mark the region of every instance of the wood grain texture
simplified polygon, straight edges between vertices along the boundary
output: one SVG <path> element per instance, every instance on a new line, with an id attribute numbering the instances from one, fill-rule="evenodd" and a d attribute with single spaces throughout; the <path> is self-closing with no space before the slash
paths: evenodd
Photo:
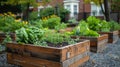
<path id="1" fill-rule="evenodd" d="M 119 31 L 117 30 L 118 31 L 108 32 L 98 32 L 101 34 L 108 34 L 108 43 L 116 43 L 118 41 L 119 37 Z"/>
<path id="2" fill-rule="evenodd" d="M 7 46 L 8 57 L 7 58 L 9 63 L 14 64 L 20 65 L 24 67 L 25 66 L 27 65 L 35 67 L 44 67 L 42 66 L 38 66 L 40 65 L 44 65 L 44 63 L 46 67 L 64 67 L 64 66 L 62 65 L 66 63 L 62 63 L 66 61 L 67 64 L 70 60 L 71 62 L 68 66 L 74 63 L 80 63 L 76 61 L 78 61 L 79 60 L 86 56 L 89 56 L 88 51 L 89 53 L 90 45 L 90 41 L 88 40 L 82 40 L 82 41 L 76 44 L 70 45 L 63 47 L 59 48 L 51 47 L 45 47 L 35 46 L 28 44 L 23 45 L 15 43 L 8 43 Z M 76 56 L 77 58 L 76 60 L 73 60 Z M 78 59 L 78 55 L 80 57 L 81 55 L 81 58 L 79 58 Z M 55 66 L 54 65 L 54 63 L 56 63 Z M 33 63 L 30 62 L 34 61 L 33 62 Z M 48 65 L 52 64 L 51 65 L 51 66 Z M 84 61 L 83 62 L 84 64 Z M 37 65 L 34 65 L 35 64 Z"/>
<path id="3" fill-rule="evenodd" d="M 72 38 L 77 38 L 90 40 L 90 51 L 95 52 L 102 52 L 105 48 L 106 45 L 108 41 L 108 34 L 102 34 L 101 36 L 97 37 L 93 37 L 79 36 L 72 36 Z"/>
<path id="4" fill-rule="evenodd" d="M 61 67 L 61 64 L 57 62 L 50 61 L 42 59 L 34 58 L 35 57 L 22 56 L 17 54 L 7 53 L 8 63 L 13 64 L 19 65 L 25 67 Z"/>

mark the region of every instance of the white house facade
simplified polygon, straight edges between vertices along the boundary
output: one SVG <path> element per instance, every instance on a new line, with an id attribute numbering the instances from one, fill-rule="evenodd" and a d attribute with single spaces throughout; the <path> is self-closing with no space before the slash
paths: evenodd
<path id="1" fill-rule="evenodd" d="M 69 10 L 70 12 L 70 17 L 75 17 L 79 12 L 79 2 L 81 1 L 77 0 L 64 0 L 64 8 Z"/>

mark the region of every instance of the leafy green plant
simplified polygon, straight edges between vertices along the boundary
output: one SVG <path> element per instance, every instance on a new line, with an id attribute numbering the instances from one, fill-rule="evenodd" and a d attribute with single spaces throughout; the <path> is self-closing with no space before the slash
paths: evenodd
<path id="1" fill-rule="evenodd" d="M 88 24 L 90 29 L 96 31 L 100 31 L 101 24 L 100 23 L 101 21 L 95 17 L 93 16 L 91 16 L 87 18 L 87 22 Z"/>
<path id="2" fill-rule="evenodd" d="M 64 23 L 60 23 L 62 24 L 57 24 L 59 25 L 55 26 L 55 30 L 59 31 L 60 29 L 64 29 L 68 26 Z"/>
<path id="3" fill-rule="evenodd" d="M 55 28 L 55 26 L 59 25 L 61 21 L 60 17 L 59 17 L 55 15 L 51 15 L 50 17 L 49 15 L 49 18 L 46 17 L 42 19 L 43 24 L 42 24 L 44 28 L 56 29 Z"/>
<path id="4" fill-rule="evenodd" d="M 102 21 L 101 22 L 101 27 L 100 31 L 103 32 L 110 32 L 111 27 L 110 27 L 109 23 L 104 20 Z"/>
<path id="5" fill-rule="evenodd" d="M 22 28 L 18 30 L 16 30 L 17 40 L 17 42 L 30 43 L 31 44 L 35 43 L 35 42 L 40 40 L 42 37 L 44 33 L 44 31 L 36 27 L 32 26 L 28 28 Z"/>
<path id="6" fill-rule="evenodd" d="M 107 21 L 103 20 L 101 20 L 93 16 L 91 16 L 87 18 L 87 22 L 89 26 L 90 29 L 96 31 L 101 32 L 99 31 L 104 32 L 109 32 L 111 28 L 109 23 Z"/>
<path id="7" fill-rule="evenodd" d="M 12 42 L 12 40 L 9 34 L 7 34 L 6 37 L 1 44 L 4 45 L 5 45 L 7 44 L 5 43 Z"/>
<path id="8" fill-rule="evenodd" d="M 0 16 L 0 31 L 5 32 L 15 32 L 15 30 L 20 29 L 22 27 L 26 27 L 28 22 L 23 22 L 25 21 L 21 22 L 23 21 L 15 21 L 17 20 L 13 17 L 6 14 L 7 15 Z"/>
<path id="9" fill-rule="evenodd" d="M 28 44 L 34 44 L 38 46 L 49 46 L 49 44 L 52 44 L 52 46 L 60 46 L 60 44 L 64 43 L 68 44 L 72 44 L 76 43 L 76 41 L 70 38 L 70 36 L 66 34 L 57 33 L 57 32 L 47 29 L 40 29 L 36 27 L 32 27 L 25 29 L 26 28 L 22 28 L 18 30 L 16 30 L 17 40 L 18 43 L 28 43 L 26 44 L 30 43 Z"/>
<path id="10" fill-rule="evenodd" d="M 42 9 L 39 13 L 40 17 L 41 18 L 55 14 L 54 13 L 54 8 L 46 8 Z"/>
<path id="11" fill-rule="evenodd" d="M 33 20 L 29 21 L 31 26 L 34 26 L 40 28 L 40 29 L 43 28 L 43 23 L 41 19 L 36 19 L 38 20 Z"/>
<path id="12" fill-rule="evenodd" d="M 67 15 L 71 12 L 66 9 L 63 8 L 65 7 L 58 6 L 59 12 L 58 10 L 59 14 L 57 13 L 55 13 L 55 8 L 50 7 L 52 8 L 46 8 L 42 9 L 39 13 L 40 17 L 41 18 L 55 14 L 59 16 L 60 17 L 62 22 L 65 22 L 66 15 Z"/>
<path id="13" fill-rule="evenodd" d="M 29 16 L 29 20 L 35 20 L 39 19 L 38 12 L 39 11 L 35 11 L 31 12 Z"/>
<path id="14" fill-rule="evenodd" d="M 51 34 L 46 33 L 48 34 L 46 35 L 41 39 L 44 41 L 48 43 L 52 43 L 54 45 L 62 44 L 62 43 L 75 44 L 77 42 L 75 40 L 71 39 L 71 38 L 69 35 L 65 34 L 57 33 L 55 32 Z"/>
<path id="15" fill-rule="evenodd" d="M 84 36 L 97 37 L 100 35 L 95 31 L 89 29 L 88 24 L 84 21 L 80 21 L 79 25 L 73 30 L 73 35 Z"/>
<path id="16" fill-rule="evenodd" d="M 111 30 L 120 30 L 120 24 L 118 24 L 118 23 L 114 21 L 110 21 L 109 24 L 111 28 Z"/>
<path id="17" fill-rule="evenodd" d="M 77 22 L 75 18 L 72 18 L 67 21 L 70 23 L 76 23 Z"/>

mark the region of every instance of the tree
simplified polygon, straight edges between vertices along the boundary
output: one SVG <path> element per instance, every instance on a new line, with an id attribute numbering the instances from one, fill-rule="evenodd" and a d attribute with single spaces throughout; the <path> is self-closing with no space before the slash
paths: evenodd
<path id="1" fill-rule="evenodd" d="M 110 16 L 109 3 L 108 5 L 109 1 L 110 0 L 85 0 L 86 3 L 90 3 L 93 2 L 95 4 L 100 6 L 105 17 L 106 21 L 110 21 Z M 102 4 L 104 4 L 104 9 L 102 5 Z"/>
<path id="2" fill-rule="evenodd" d="M 25 16 L 25 18 L 23 19 L 28 20 L 29 16 L 29 7 L 31 6 L 35 7 L 39 5 L 38 4 L 36 0 L 8 0 L 5 2 L 1 2 L 4 4 L 17 5 L 21 5 L 22 12 L 25 12 L 23 16 Z M 43 3 L 45 3 L 45 4 L 50 2 L 52 0 L 43 0 L 42 4 Z"/>

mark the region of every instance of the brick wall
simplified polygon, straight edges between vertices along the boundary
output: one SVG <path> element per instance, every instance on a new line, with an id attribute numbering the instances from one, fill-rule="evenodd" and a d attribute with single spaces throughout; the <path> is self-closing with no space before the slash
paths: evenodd
<path id="1" fill-rule="evenodd" d="M 79 5 L 79 12 L 91 12 L 91 5 L 89 4 L 84 3 L 84 0 L 80 0 Z"/>

